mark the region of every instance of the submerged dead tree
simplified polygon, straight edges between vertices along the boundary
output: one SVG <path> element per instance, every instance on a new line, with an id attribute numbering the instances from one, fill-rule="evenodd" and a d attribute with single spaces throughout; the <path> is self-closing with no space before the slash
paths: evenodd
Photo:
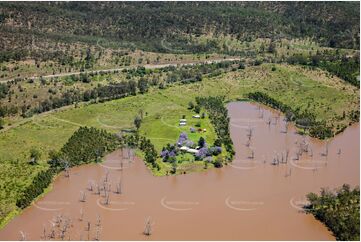
<path id="1" fill-rule="evenodd" d="M 55 237 L 55 225 L 56 227 L 55 223 L 54 223 L 50 221 L 51 225 L 51 227 L 49 235 L 49 239 L 54 239 Z"/>
<path id="2" fill-rule="evenodd" d="M 251 142 L 251 138 L 249 136 L 248 139 L 246 143 L 246 147 L 250 147 Z"/>
<path id="3" fill-rule="evenodd" d="M 299 147 L 300 145 L 300 150 L 301 154 L 304 153 L 308 153 L 309 148 L 309 144 L 307 143 L 305 139 L 303 139 L 301 143 L 300 141 Z"/>
<path id="4" fill-rule="evenodd" d="M 250 153 L 249 159 L 254 159 L 254 152 L 255 151 L 251 150 L 251 155 Z"/>
<path id="5" fill-rule="evenodd" d="M 278 124 L 279 116 L 275 116 L 277 117 L 274 117 L 275 123 L 274 121 L 273 125 L 277 125 Z"/>
<path id="6" fill-rule="evenodd" d="M 124 147 L 123 149 L 122 147 L 122 158 L 125 159 L 129 159 L 129 155 L 128 151 L 130 149 L 128 147 Z"/>
<path id="7" fill-rule="evenodd" d="M 47 240 L 46 228 L 45 225 L 43 225 L 43 229 L 41 237 L 42 240 Z"/>
<path id="8" fill-rule="evenodd" d="M 62 215 L 60 214 L 58 214 L 58 216 L 57 214 L 53 220 L 54 220 L 54 223 L 56 227 L 60 227 L 61 223 L 63 219 Z"/>
<path id="9" fill-rule="evenodd" d="M 104 203 L 103 201 L 104 205 L 109 205 L 110 203 L 110 199 L 109 192 L 105 192 L 105 194 Z"/>
<path id="10" fill-rule="evenodd" d="M 249 138 L 250 140 L 252 138 L 253 134 L 253 130 L 250 126 L 249 128 L 248 126 L 247 135 Z"/>
<path id="11" fill-rule="evenodd" d="M 97 184 L 93 185 L 95 186 L 94 190 L 94 194 L 99 195 L 100 195 L 100 186 Z"/>
<path id="12" fill-rule="evenodd" d="M 81 208 L 80 211 L 79 221 L 83 221 L 84 215 L 83 208 Z"/>
<path id="13" fill-rule="evenodd" d="M 134 150 L 132 149 L 128 149 L 128 151 L 129 163 L 133 162 L 134 160 L 135 155 L 134 154 Z"/>
<path id="14" fill-rule="evenodd" d="M 101 228 L 102 227 L 98 226 L 96 228 L 94 240 L 97 241 L 101 240 L 100 239 L 100 236 Z"/>
<path id="15" fill-rule="evenodd" d="M 328 156 L 328 154 L 329 142 L 327 140 L 325 149 L 324 153 L 321 154 L 326 157 Z"/>
<path id="16" fill-rule="evenodd" d="M 105 174 L 104 182 L 108 182 L 109 178 L 109 169 L 106 169 Z"/>
<path id="17" fill-rule="evenodd" d="M 62 221 L 62 223 L 59 230 L 59 237 L 62 239 L 60 240 L 64 240 L 66 234 L 68 229 L 71 225 L 71 221 L 70 218 L 63 218 Z"/>
<path id="18" fill-rule="evenodd" d="M 341 155 L 341 149 L 339 147 L 337 154 L 340 155 Z"/>
<path id="19" fill-rule="evenodd" d="M 152 233 L 152 227 L 151 218 L 149 217 L 146 219 L 145 226 L 143 234 L 147 236 L 150 236 Z"/>
<path id="20" fill-rule="evenodd" d="M 285 164 L 286 163 L 285 160 L 284 152 L 281 152 L 281 156 L 280 160 L 279 160 L 281 164 Z"/>
<path id="21" fill-rule="evenodd" d="M 88 182 L 88 188 L 87 186 L 88 191 L 93 191 L 94 187 L 93 182 L 94 181 L 90 180 Z"/>
<path id="22" fill-rule="evenodd" d="M 266 123 L 267 123 L 267 124 L 270 128 L 271 122 L 271 118 L 269 118 Z"/>
<path id="23" fill-rule="evenodd" d="M 91 227 L 91 225 L 90 221 L 87 221 L 85 229 L 86 231 L 90 231 Z"/>
<path id="24" fill-rule="evenodd" d="M 87 235 L 89 241 L 90 239 L 90 234 L 91 224 L 89 220 L 86 225 L 85 230 L 87 231 Z"/>
<path id="25" fill-rule="evenodd" d="M 283 132 L 283 133 L 287 134 L 288 132 L 288 123 L 286 120 L 285 128 Z"/>
<path id="26" fill-rule="evenodd" d="M 20 235 L 20 239 L 18 240 L 22 241 L 26 241 L 27 240 L 26 235 L 23 231 L 19 231 Z"/>
<path id="27" fill-rule="evenodd" d="M 121 182 L 121 180 L 118 180 L 120 181 L 116 184 L 116 188 L 115 193 L 120 194 L 122 193 Z"/>
<path id="28" fill-rule="evenodd" d="M 99 227 L 100 225 L 101 227 L 101 219 L 99 214 L 97 214 L 95 226 Z"/>
<path id="29" fill-rule="evenodd" d="M 86 200 L 86 193 L 84 191 L 80 191 L 80 197 L 79 201 L 81 202 L 85 202 Z"/>

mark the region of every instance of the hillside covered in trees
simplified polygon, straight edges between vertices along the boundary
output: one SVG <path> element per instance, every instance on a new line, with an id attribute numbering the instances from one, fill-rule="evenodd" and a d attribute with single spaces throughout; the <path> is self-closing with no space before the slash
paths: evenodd
<path id="1" fill-rule="evenodd" d="M 190 52 L 225 51 L 216 39 L 221 36 L 231 36 L 237 40 L 251 42 L 258 38 L 269 38 L 273 39 L 284 38 L 292 39 L 297 38 L 306 38 L 314 40 L 323 46 L 353 49 L 359 49 L 359 2 L 225 2 L 101 2 L 50 2 L 46 4 L 33 2 L 1 2 L 0 7 L 0 47 L 1 53 L 0 60 L 21 59 L 27 56 L 39 57 L 49 50 L 49 43 L 53 43 L 60 49 L 61 43 L 78 42 L 89 43 L 95 45 L 137 48 L 159 52 L 171 52 L 178 48 Z M 50 58 L 59 55 L 60 50 L 45 54 Z M 203 42 L 198 39 L 203 36 L 207 36 Z"/>

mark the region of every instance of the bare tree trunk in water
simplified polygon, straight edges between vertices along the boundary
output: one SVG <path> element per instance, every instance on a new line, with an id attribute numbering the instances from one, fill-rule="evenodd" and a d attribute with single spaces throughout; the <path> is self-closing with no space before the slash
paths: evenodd
<path id="1" fill-rule="evenodd" d="M 121 194 L 122 193 L 121 186 L 121 180 L 119 180 L 119 181 L 116 185 L 116 192 L 117 194 Z"/>
<path id="2" fill-rule="evenodd" d="M 52 228 L 51 226 L 51 230 L 49 236 L 50 239 L 54 239 L 55 237 L 55 223 L 51 222 Z"/>
<path id="3" fill-rule="evenodd" d="M 103 181 L 108 182 L 109 176 L 109 170 L 107 169 L 105 173 L 105 180 Z"/>
<path id="4" fill-rule="evenodd" d="M 45 225 L 43 225 L 43 231 L 41 237 L 42 240 L 47 240 L 46 229 Z"/>
<path id="5" fill-rule="evenodd" d="M 80 214 L 79 221 L 83 221 L 84 214 L 83 209 L 82 207 L 80 210 Z"/>
<path id="6" fill-rule="evenodd" d="M 271 122 L 271 118 L 269 118 L 267 122 L 268 126 L 270 127 Z"/>
<path id="7" fill-rule="evenodd" d="M 84 191 L 80 191 L 80 197 L 79 201 L 81 202 L 85 202 L 86 200 L 86 195 Z"/>
<path id="8" fill-rule="evenodd" d="M 99 227 L 101 224 L 101 219 L 99 214 L 97 214 L 96 222 L 95 225 Z"/>
<path id="9" fill-rule="evenodd" d="M 88 221 L 86 226 L 86 230 L 88 233 L 87 232 L 88 240 L 90 240 L 90 233 L 91 225 L 90 221 Z"/>
<path id="10" fill-rule="evenodd" d="M 152 225 L 150 217 L 149 216 L 146 220 L 144 232 L 143 231 L 144 235 L 149 236 L 152 234 Z"/>
<path id="11" fill-rule="evenodd" d="M 95 193 L 96 195 L 100 195 L 100 188 L 98 184 L 95 184 Z"/>
<path id="12" fill-rule="evenodd" d="M 93 191 L 93 181 L 89 180 L 88 183 L 88 191 Z"/>
<path id="13" fill-rule="evenodd" d="M 96 226 L 95 238 L 94 239 L 95 241 L 99 241 L 100 240 L 100 236 L 101 228 L 99 225 L 97 228 Z"/>
<path id="14" fill-rule="evenodd" d="M 105 198 L 104 203 L 105 205 L 109 205 L 110 203 L 110 201 L 109 192 L 106 192 L 105 194 Z"/>
<path id="15" fill-rule="evenodd" d="M 27 239 L 26 240 L 26 235 L 23 231 L 19 231 L 20 235 L 20 241 L 26 241 Z"/>

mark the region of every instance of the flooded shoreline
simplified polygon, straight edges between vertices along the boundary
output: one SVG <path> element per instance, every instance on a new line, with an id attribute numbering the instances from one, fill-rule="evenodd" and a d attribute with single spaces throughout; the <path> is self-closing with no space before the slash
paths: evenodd
<path id="1" fill-rule="evenodd" d="M 69 219 L 69 227 L 63 239 L 78 240 L 93 240 L 97 237 L 102 240 L 297 240 L 331 240 L 335 239 L 325 226 L 308 214 L 303 213 L 301 208 L 306 201 L 305 195 L 310 192 L 318 192 L 323 187 L 335 188 L 347 183 L 353 186 L 359 185 L 360 156 L 359 151 L 359 123 L 351 126 L 327 143 L 313 138 L 300 136 L 290 123 L 287 129 L 282 115 L 278 112 L 257 104 L 245 102 L 233 102 L 228 105 L 231 135 L 236 153 L 233 163 L 220 169 L 213 169 L 198 173 L 165 177 L 153 177 L 141 160 L 125 158 L 120 150 L 107 155 L 103 164 L 92 164 L 71 168 L 70 177 L 59 176 L 55 181 L 51 191 L 10 222 L 0 233 L 0 240 L 20 240 L 20 231 L 26 234 L 28 240 L 35 240 L 48 239 L 56 216 L 61 215 L 64 221 Z M 108 195 L 89 190 L 89 183 L 103 181 L 107 175 L 110 186 Z M 151 222 L 152 235 L 148 238 L 143 234 L 148 217 Z M 59 229 L 55 228 L 55 239 L 59 240 Z M 81 203 L 81 191 L 85 193 L 85 201 Z M 307 151 L 299 152 L 307 144 Z M 123 169 L 120 169 L 120 163 L 123 159 Z M 88 221 L 91 227 L 88 232 Z M 117 187 L 121 187 L 120 195 Z"/>

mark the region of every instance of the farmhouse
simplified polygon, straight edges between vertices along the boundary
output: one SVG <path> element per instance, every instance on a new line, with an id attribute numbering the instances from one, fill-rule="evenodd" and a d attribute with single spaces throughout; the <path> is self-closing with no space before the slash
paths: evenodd
<path id="1" fill-rule="evenodd" d="M 185 126 L 187 124 L 187 120 L 185 119 L 180 119 L 179 122 L 179 126 Z"/>
<path id="2" fill-rule="evenodd" d="M 196 149 L 188 148 L 187 146 L 183 146 L 179 149 L 182 151 L 189 152 L 190 153 L 197 154 L 199 151 Z"/>

